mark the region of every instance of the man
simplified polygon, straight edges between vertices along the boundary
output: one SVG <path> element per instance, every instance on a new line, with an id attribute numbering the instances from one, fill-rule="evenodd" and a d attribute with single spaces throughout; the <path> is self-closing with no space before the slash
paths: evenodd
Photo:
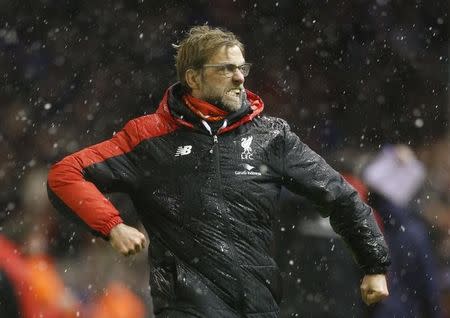
<path id="1" fill-rule="evenodd" d="M 389 262 L 386 245 L 373 217 L 371 209 L 360 200 L 355 190 L 319 156 L 302 143 L 282 119 L 261 116 L 264 104 L 258 96 L 244 88 L 244 77 L 248 75 L 250 66 L 244 59 L 244 47 L 234 34 L 205 26 L 193 27 L 177 48 L 176 65 L 180 82 L 167 89 L 156 113 L 132 120 L 111 139 L 68 156 L 51 168 L 48 181 L 49 196 L 57 209 L 74 213 L 95 232 L 110 240 L 113 247 L 125 255 L 137 253 L 146 246 L 145 236 L 137 230 L 124 224 L 117 210 L 104 196 L 103 192 L 120 191 L 129 193 L 150 239 L 150 283 L 156 317 L 279 317 L 280 286 L 278 269 L 271 254 L 272 230 L 278 197 L 282 186 L 308 197 L 318 205 L 323 216 L 329 216 L 335 229 L 348 243 L 365 274 L 361 286 L 363 300 L 370 305 L 388 296 L 385 273 Z"/>

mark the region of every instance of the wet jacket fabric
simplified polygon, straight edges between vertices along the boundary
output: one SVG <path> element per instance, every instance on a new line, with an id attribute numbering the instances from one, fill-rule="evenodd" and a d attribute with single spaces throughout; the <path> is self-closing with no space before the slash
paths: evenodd
<path id="1" fill-rule="evenodd" d="M 58 210 L 77 216 L 95 232 L 106 238 L 113 227 L 122 221 L 118 211 L 104 196 L 104 192 L 122 191 L 129 194 L 149 235 L 150 283 L 155 312 L 160 317 L 177 312 L 180 317 L 279 317 L 280 275 L 273 258 L 273 228 L 276 218 L 278 197 L 282 186 L 308 197 L 315 202 L 323 216 L 329 216 L 333 227 L 349 244 L 359 264 L 365 273 L 384 273 L 389 262 L 385 243 L 369 207 L 359 199 L 357 192 L 319 156 L 299 140 L 284 120 L 261 115 L 264 102 L 249 90 L 240 110 L 228 116 L 225 122 L 211 125 L 196 117 L 182 102 L 183 89 L 177 84 L 168 89 L 156 113 L 132 120 L 111 139 L 68 156 L 53 166 L 49 174 L 48 185 L 49 197 Z"/>

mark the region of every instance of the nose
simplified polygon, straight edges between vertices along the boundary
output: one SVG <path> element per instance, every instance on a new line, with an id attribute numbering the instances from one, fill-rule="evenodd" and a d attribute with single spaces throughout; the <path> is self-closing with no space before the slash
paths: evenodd
<path id="1" fill-rule="evenodd" d="M 243 84 L 245 80 L 244 76 L 242 72 L 239 68 L 236 68 L 235 72 L 233 74 L 232 79 L 234 84 L 238 84 L 239 85 Z"/>

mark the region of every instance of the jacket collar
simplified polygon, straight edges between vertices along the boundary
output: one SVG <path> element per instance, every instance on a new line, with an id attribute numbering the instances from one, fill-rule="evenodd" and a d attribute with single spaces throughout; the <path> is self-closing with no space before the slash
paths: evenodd
<path id="1" fill-rule="evenodd" d="M 157 113 L 168 115 L 180 125 L 195 129 L 205 130 L 204 124 L 202 124 L 202 119 L 190 110 L 184 103 L 182 99 L 184 92 L 180 83 L 176 83 L 167 89 L 163 97 L 158 108 Z M 230 113 L 226 118 L 225 128 L 222 121 L 210 126 L 213 130 L 209 133 L 220 134 L 229 131 L 251 120 L 262 112 L 264 104 L 260 97 L 248 90 L 246 90 L 246 98 L 243 102 L 241 109 L 236 112 Z"/>

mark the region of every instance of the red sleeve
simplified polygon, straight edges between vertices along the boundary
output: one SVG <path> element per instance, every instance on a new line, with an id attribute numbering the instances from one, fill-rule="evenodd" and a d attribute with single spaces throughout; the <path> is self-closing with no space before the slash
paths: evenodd
<path id="1" fill-rule="evenodd" d="M 93 231 L 106 237 L 114 226 L 123 222 L 117 210 L 100 190 L 107 190 L 111 184 L 116 189 L 122 189 L 133 184 L 139 177 L 139 170 L 130 159 L 129 152 L 143 140 L 167 134 L 178 127 L 168 115 L 155 113 L 135 119 L 127 123 L 122 131 L 118 132 L 113 138 L 93 146 L 84 149 L 65 158 L 51 167 L 48 177 L 48 182 L 47 186 L 50 200 L 57 210 L 71 216 L 76 216 L 77 221 L 81 220 L 90 227 Z"/>
<path id="2" fill-rule="evenodd" d="M 96 145 L 86 148 L 65 158 L 51 167 L 48 177 L 48 185 L 49 191 L 53 192 L 62 202 L 67 208 L 73 212 L 85 223 L 93 230 L 107 236 L 112 228 L 118 224 L 123 222 L 117 210 L 107 198 L 103 195 L 95 184 L 95 181 L 87 181 L 84 176 L 83 170 L 87 167 L 106 160 L 106 159 L 124 154 L 130 151 L 140 140 L 135 122 L 130 121 L 125 127 L 112 138 Z M 114 178 L 114 173 L 110 173 L 110 178 Z"/>

